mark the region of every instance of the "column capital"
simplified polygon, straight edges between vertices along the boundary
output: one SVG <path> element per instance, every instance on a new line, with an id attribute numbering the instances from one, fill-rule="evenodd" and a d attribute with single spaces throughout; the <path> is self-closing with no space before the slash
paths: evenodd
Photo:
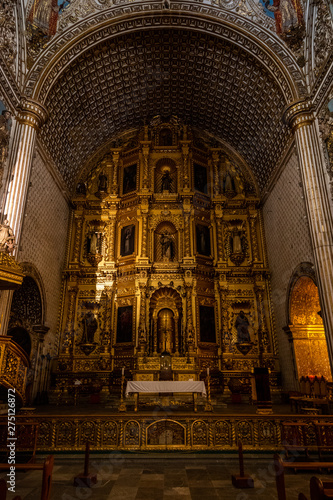
<path id="1" fill-rule="evenodd" d="M 313 105 L 311 101 L 303 99 L 290 103 L 284 110 L 283 115 L 283 121 L 292 128 L 293 132 L 296 132 L 297 129 L 313 122 L 315 118 L 313 111 Z"/>
<path id="2" fill-rule="evenodd" d="M 44 124 L 48 117 L 48 112 L 44 105 L 34 100 L 29 98 L 23 97 L 18 108 L 17 121 L 30 126 L 37 130 Z"/>

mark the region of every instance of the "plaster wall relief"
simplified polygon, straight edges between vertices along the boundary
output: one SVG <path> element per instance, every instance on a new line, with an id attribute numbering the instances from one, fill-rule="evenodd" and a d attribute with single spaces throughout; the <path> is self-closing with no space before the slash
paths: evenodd
<path id="1" fill-rule="evenodd" d="M 332 17 L 328 3 L 325 1 L 315 3 L 315 12 L 314 35 L 312 43 L 313 45 L 313 64 L 314 76 L 317 77 L 322 73 L 328 60 L 332 56 L 333 44 L 333 22 Z"/>
<path id="2" fill-rule="evenodd" d="M 174 380 L 201 379 L 209 367 L 214 381 L 214 390 L 221 390 L 223 375 L 229 383 L 225 390 L 249 392 L 249 377 L 253 366 L 270 367 L 272 389 L 277 390 L 276 379 L 278 369 L 271 315 L 269 311 L 270 295 L 264 260 L 264 243 L 261 237 L 258 190 L 255 180 L 244 165 L 238 162 L 237 155 L 225 150 L 222 144 L 190 127 L 174 116 L 167 122 L 157 115 L 149 124 L 141 127 L 131 141 L 117 142 L 119 188 L 117 193 L 110 189 L 115 173 L 113 164 L 104 156 L 89 173 L 83 169 L 84 177 L 78 178 L 72 199 L 74 210 L 69 257 L 64 277 L 63 320 L 60 330 L 62 350 L 58 360 L 57 384 L 52 397 L 66 399 L 62 389 L 65 382 L 71 387 L 77 379 L 86 387 L 95 376 L 95 390 L 103 397 L 119 388 L 119 377 L 123 366 L 128 377 L 138 380 L 155 380 L 159 378 L 161 353 L 166 350 L 171 357 L 172 376 Z M 179 177 L 177 167 L 183 160 L 184 142 L 188 149 L 188 181 L 183 183 Z M 153 166 L 148 175 L 141 146 L 149 144 L 147 163 Z"/>
<path id="3" fill-rule="evenodd" d="M 320 131 L 324 157 L 325 157 L 326 167 L 330 185 L 331 197 L 333 201 L 333 87 L 324 102 L 318 114 L 319 129 Z"/>
<path id="4" fill-rule="evenodd" d="M 16 13 L 16 6 L 15 2 L 8 1 L 10 2 L 3 2 L 0 7 L 0 49 L 3 62 L 15 76 L 17 68 L 16 61 L 17 52 Z"/>

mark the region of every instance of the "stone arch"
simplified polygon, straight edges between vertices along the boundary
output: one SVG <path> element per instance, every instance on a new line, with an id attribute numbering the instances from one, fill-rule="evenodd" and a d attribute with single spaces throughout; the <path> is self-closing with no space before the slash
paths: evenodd
<path id="1" fill-rule="evenodd" d="M 26 395 L 28 402 L 32 403 L 32 401 L 41 402 L 41 395 L 45 388 L 41 386 L 41 381 L 39 376 L 42 364 L 40 362 L 42 357 L 44 365 L 50 362 L 49 356 L 42 355 L 42 346 L 45 336 L 49 329 L 44 325 L 45 311 L 45 291 L 41 277 L 35 266 L 25 261 L 22 265 L 25 275 L 21 287 L 14 291 L 11 307 L 10 318 L 8 328 L 7 335 L 12 337 L 14 341 L 18 342 L 28 355 L 31 363 L 31 367 L 27 376 L 27 382 Z M 44 402 L 48 401 L 46 396 Z"/>
<path id="2" fill-rule="evenodd" d="M 232 12 L 211 6 L 208 11 L 206 5 L 198 5 L 190 11 L 184 13 L 182 1 L 173 5 L 177 12 L 173 13 L 171 9 L 166 12 L 162 10 L 151 13 L 135 3 L 124 8 L 118 5 L 104 10 L 102 15 L 98 12 L 90 17 L 88 22 L 84 19 L 78 22 L 53 39 L 39 56 L 30 70 L 25 83 L 25 94 L 36 99 L 45 99 L 45 93 L 59 73 L 55 67 L 62 58 L 63 62 L 60 66 L 69 64 L 80 52 L 78 44 L 82 43 L 85 48 L 98 44 L 101 39 L 110 36 L 116 32 L 124 32 L 147 27 L 151 28 L 162 25 L 197 25 L 201 31 L 209 30 L 216 31 L 223 37 L 233 39 L 237 44 L 246 46 L 250 53 L 252 45 L 258 49 L 254 51 L 260 57 L 259 51 L 265 53 L 263 60 L 271 60 L 280 70 L 286 85 L 289 89 L 289 101 L 296 100 L 306 93 L 304 77 L 291 51 L 286 47 L 285 43 L 269 30 L 262 27 L 259 33 L 257 24 Z M 121 19 L 130 16 L 132 17 L 131 24 Z"/>
<path id="3" fill-rule="evenodd" d="M 312 263 L 308 262 L 302 262 L 295 268 L 289 281 L 287 291 L 286 312 L 287 324 L 292 324 L 293 322 L 291 319 L 291 304 L 293 295 L 293 291 L 296 284 L 298 280 L 302 277 L 306 277 L 312 280 L 312 281 L 317 287 L 317 282 L 314 267 Z M 319 308 L 317 312 L 321 309 Z"/>
<path id="4" fill-rule="evenodd" d="M 292 350 L 296 372 L 296 377 L 298 380 L 303 376 L 324 376 L 328 381 L 332 379 L 326 340 L 324 327 L 320 312 L 320 306 L 318 290 L 315 279 L 314 267 L 308 262 L 299 264 L 295 270 L 289 284 L 287 300 L 288 308 L 288 326 L 285 330 L 289 338 Z"/>
<path id="5" fill-rule="evenodd" d="M 179 1 L 176 12 L 161 10 L 143 11 L 134 3 L 127 8 L 111 8 L 90 17 L 88 28 L 87 19 L 77 23 L 51 41 L 28 75 L 25 90 L 26 94 L 44 103 L 50 112 L 50 118 L 41 131 L 41 137 L 71 191 L 82 165 L 113 136 L 142 124 L 142 116 L 176 115 L 186 123 L 207 130 L 226 142 L 245 158 L 256 175 L 260 175 L 260 189 L 264 189 L 270 174 L 291 133 L 281 120 L 282 108 L 305 93 L 304 78 L 292 54 L 282 41 L 268 30 L 258 31 L 257 25 L 236 14 L 227 13 L 223 9 L 199 5 L 185 13 L 183 4 Z M 116 90 L 112 72 L 116 68 L 111 59 L 116 51 L 124 49 L 130 58 L 142 41 L 144 49 L 153 45 L 158 53 L 167 54 L 176 61 L 178 52 L 171 47 L 184 47 L 186 64 L 181 66 L 183 73 L 187 74 L 189 37 L 193 42 L 195 61 L 189 82 L 193 81 L 186 93 L 176 90 L 183 87 L 183 74 L 169 69 L 168 55 L 164 63 L 157 61 L 158 71 L 148 65 L 143 68 L 146 76 L 143 82 L 138 69 L 131 69 L 133 78 L 121 78 L 118 85 L 127 87 L 128 91 Z M 68 80 L 84 78 L 87 84 L 90 71 L 96 63 L 101 69 L 107 64 L 111 65 L 109 99 L 100 102 L 104 117 L 93 111 L 94 105 L 90 106 L 91 112 L 81 117 L 84 106 L 76 106 L 77 100 L 70 94 L 82 85 Z M 226 85 L 225 75 L 230 74 L 228 65 L 232 62 L 232 68 L 245 68 L 248 63 L 255 73 L 263 77 L 254 92 L 245 84 L 238 86 L 237 74 L 232 76 L 233 85 Z M 239 117 L 235 117 L 229 122 L 222 112 L 232 100 L 229 93 L 234 91 L 241 102 L 236 106 Z M 210 58 L 218 63 L 211 75 L 212 67 L 208 65 L 199 71 L 200 48 L 203 42 L 203 51 L 219 53 L 218 58 L 212 53 Z M 95 83 L 89 82 L 87 93 L 94 101 L 102 91 L 99 78 L 95 78 Z M 274 134 L 259 134 L 266 127 L 267 98 L 270 103 L 270 130 L 274 130 Z M 256 110 L 263 106 L 263 112 L 254 113 L 247 108 L 252 99 L 256 100 Z M 201 92 L 200 75 L 206 75 L 207 91 Z M 155 87 L 161 99 L 151 97 Z M 165 43 L 170 43 L 171 50 L 162 51 Z M 242 130 L 242 137 L 237 137 L 235 129 Z M 134 96 L 139 96 L 140 105 L 136 106 Z M 59 114 L 54 111 L 60 105 L 63 111 Z M 238 88 L 246 92 L 242 98 Z M 196 91 L 201 93 L 200 99 L 195 96 Z M 67 94 L 69 104 L 62 99 Z M 241 139 L 248 134 L 250 140 Z M 154 36 L 161 47 L 156 46 Z M 168 79 L 168 85 L 164 85 L 164 79 Z M 135 58 L 141 68 L 139 58 Z M 62 93 L 70 87 L 70 92 Z M 75 125 L 71 122 L 75 115 Z M 121 110 L 124 104 L 126 113 Z"/>

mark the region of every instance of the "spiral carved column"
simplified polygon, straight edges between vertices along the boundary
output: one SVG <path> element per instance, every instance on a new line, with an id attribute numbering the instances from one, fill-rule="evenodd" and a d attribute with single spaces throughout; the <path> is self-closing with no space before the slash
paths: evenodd
<path id="1" fill-rule="evenodd" d="M 115 257 L 115 235 L 116 219 L 115 217 L 111 217 L 108 229 L 108 240 L 107 251 L 105 260 L 109 262 L 110 262 L 114 261 Z"/>
<path id="2" fill-rule="evenodd" d="M 291 105 L 285 110 L 284 117 L 294 132 L 299 160 L 308 220 L 318 282 L 318 288 L 321 306 L 321 310 L 327 341 L 331 367 L 333 367 L 333 310 L 332 306 L 333 288 L 333 227 L 332 214 L 325 175 L 325 165 L 319 137 L 318 124 L 313 112 L 311 103 L 307 101 L 300 101 Z"/>
<path id="3" fill-rule="evenodd" d="M 80 217 L 75 217 L 76 226 L 75 233 L 75 237 L 73 251 L 73 261 L 74 263 L 78 263 L 80 255 L 81 241 L 82 232 L 83 218 L 82 216 L 78 216 Z"/>
<path id="4" fill-rule="evenodd" d="M 118 170 L 120 158 L 120 154 L 121 150 L 114 149 L 112 152 L 113 173 L 112 184 L 112 190 L 111 190 L 113 195 L 117 195 L 118 193 Z"/>

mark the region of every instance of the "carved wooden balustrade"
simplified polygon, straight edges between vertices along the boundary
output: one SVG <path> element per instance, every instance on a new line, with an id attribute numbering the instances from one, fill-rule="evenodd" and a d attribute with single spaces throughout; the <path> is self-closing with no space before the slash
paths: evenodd
<path id="1" fill-rule="evenodd" d="M 26 354 L 10 337 L 4 336 L 0 336 L 0 385 L 6 388 L 16 389 L 14 390 L 21 400 L 24 405 L 25 402 L 25 391 L 27 372 L 30 363 Z"/>
<path id="2" fill-rule="evenodd" d="M 151 413 L 121 413 L 115 412 L 108 415 L 34 415 L 30 417 L 17 415 L 16 424 L 40 423 L 37 442 L 37 452 L 72 451 L 84 451 L 87 440 L 92 444 L 92 450 L 112 451 L 117 450 L 139 450 L 143 451 L 158 450 L 224 450 L 237 451 L 238 441 L 242 442 L 245 450 L 279 451 L 284 448 L 290 450 L 294 457 L 305 451 L 315 455 L 321 452 L 333 452 L 333 417 L 317 415 L 315 422 L 311 416 L 272 415 L 268 416 L 252 415 L 231 415 L 199 413 L 195 415 L 185 412 L 164 412 L 157 409 Z"/>

